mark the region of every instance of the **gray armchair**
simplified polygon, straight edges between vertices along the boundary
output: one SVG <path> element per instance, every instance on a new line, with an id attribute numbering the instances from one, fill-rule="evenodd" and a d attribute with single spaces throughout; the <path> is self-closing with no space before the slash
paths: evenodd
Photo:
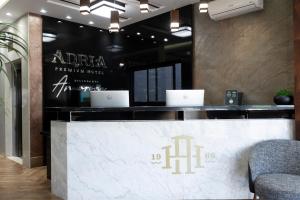
<path id="1" fill-rule="evenodd" d="M 260 197 L 260 199 L 265 200 L 300 200 L 300 141 L 282 140 L 272 140 L 263 142 L 262 142 L 254 146 L 250 154 L 249 167 L 249 183 L 250 191 L 255 194 L 254 200 L 256 199 L 256 195 Z"/>

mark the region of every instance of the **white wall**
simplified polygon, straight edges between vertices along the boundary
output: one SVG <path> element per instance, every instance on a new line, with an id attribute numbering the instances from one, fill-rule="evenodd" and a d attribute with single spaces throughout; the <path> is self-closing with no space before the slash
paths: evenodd
<path id="1" fill-rule="evenodd" d="M 0 155 L 5 155 L 5 118 L 4 105 L 2 103 L 4 95 L 4 91 L 3 82 L 4 81 L 2 75 L 0 75 Z"/>

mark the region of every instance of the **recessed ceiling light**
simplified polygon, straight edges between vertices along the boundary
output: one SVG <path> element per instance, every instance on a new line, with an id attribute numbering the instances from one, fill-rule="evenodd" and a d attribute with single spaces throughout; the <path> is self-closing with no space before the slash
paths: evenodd
<path id="1" fill-rule="evenodd" d="M 58 22 L 57 20 L 57 23 L 61 23 L 63 22 L 59 20 Z"/>
<path id="2" fill-rule="evenodd" d="M 80 25 L 79 28 L 84 28 L 84 26 L 82 25 Z"/>
<path id="3" fill-rule="evenodd" d="M 103 32 L 103 30 L 101 29 L 98 31 Z"/>
<path id="4" fill-rule="evenodd" d="M 40 12 L 44 14 L 47 13 L 47 10 L 43 9 L 41 9 Z"/>
<path id="5" fill-rule="evenodd" d="M 122 29 L 121 28 L 121 32 L 124 32 L 126 30 Z"/>
<path id="6" fill-rule="evenodd" d="M 151 35 L 151 38 L 154 39 L 156 37 L 153 35 Z"/>
<path id="7" fill-rule="evenodd" d="M 120 68 L 121 67 L 124 67 L 126 65 L 123 63 L 119 63 Z"/>
<path id="8" fill-rule="evenodd" d="M 139 32 L 137 32 L 137 35 L 141 35 L 141 33 Z"/>
<path id="9" fill-rule="evenodd" d="M 7 12 L 6 14 L 7 16 L 11 16 L 13 15 L 9 12 Z"/>
<path id="10" fill-rule="evenodd" d="M 168 39 L 166 38 L 163 39 L 165 40 L 163 41 L 168 42 Z"/>
<path id="11" fill-rule="evenodd" d="M 125 3 L 115 0 L 114 1 L 110 0 L 101 0 L 97 1 L 93 1 L 96 3 L 91 3 L 91 8 L 90 6 L 91 12 L 92 14 L 107 18 L 110 18 L 111 16 L 111 11 L 118 11 L 120 15 L 121 14 L 125 12 Z"/>
<path id="12" fill-rule="evenodd" d="M 89 24 L 92 25 L 95 23 L 93 21 L 89 21 Z"/>
<path id="13" fill-rule="evenodd" d="M 72 19 L 72 17 L 68 15 L 67 17 L 66 15 L 66 19 Z"/>

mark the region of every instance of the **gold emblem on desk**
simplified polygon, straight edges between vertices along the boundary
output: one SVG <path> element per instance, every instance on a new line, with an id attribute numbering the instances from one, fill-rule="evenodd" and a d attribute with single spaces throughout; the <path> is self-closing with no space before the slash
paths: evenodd
<path id="1" fill-rule="evenodd" d="M 204 160 L 201 158 L 205 158 L 205 162 L 212 162 L 215 158 L 215 153 L 203 153 L 203 147 L 199 145 L 195 144 L 194 138 L 190 136 L 183 135 L 177 136 L 172 138 L 173 142 L 173 145 L 164 146 L 162 149 L 163 151 L 163 157 L 160 153 L 152 155 L 152 164 L 159 165 L 163 165 L 162 169 L 168 170 L 172 170 L 172 174 L 178 175 L 183 174 L 195 174 L 195 170 L 198 168 L 204 168 Z"/>

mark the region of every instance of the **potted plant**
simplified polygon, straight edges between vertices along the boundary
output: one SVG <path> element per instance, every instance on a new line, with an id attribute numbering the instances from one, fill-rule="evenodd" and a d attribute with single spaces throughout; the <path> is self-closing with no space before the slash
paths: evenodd
<path id="1" fill-rule="evenodd" d="M 5 69 L 6 64 L 9 63 L 11 64 L 12 68 L 14 68 L 14 64 L 9 58 L 6 52 L 10 51 L 16 53 L 20 57 L 26 59 L 27 59 L 28 50 L 27 49 L 27 43 L 22 37 L 18 35 L 18 30 L 13 26 L 9 24 L 5 23 L 0 23 L 0 75 L 3 74 L 7 77 L 8 77 Z M 1 107 L 4 103 L 2 97 L 0 97 L 0 105 Z"/>
<path id="2" fill-rule="evenodd" d="M 293 99 L 294 101 L 293 95 L 291 91 L 287 89 L 282 89 L 278 91 L 275 96 L 274 99 L 273 98 L 275 104 L 280 105 L 292 105 L 293 103 Z"/>
<path id="3" fill-rule="evenodd" d="M 12 62 L 7 55 L 7 54 L 2 51 L 3 49 L 7 51 L 8 50 L 15 53 L 21 57 L 25 59 L 27 59 L 27 43 L 22 37 L 18 35 L 18 30 L 13 26 L 9 24 L 5 23 L 0 23 L 0 74 L 3 73 L 7 76 L 5 69 L 5 65 L 9 62 L 13 68 L 14 66 Z"/>

